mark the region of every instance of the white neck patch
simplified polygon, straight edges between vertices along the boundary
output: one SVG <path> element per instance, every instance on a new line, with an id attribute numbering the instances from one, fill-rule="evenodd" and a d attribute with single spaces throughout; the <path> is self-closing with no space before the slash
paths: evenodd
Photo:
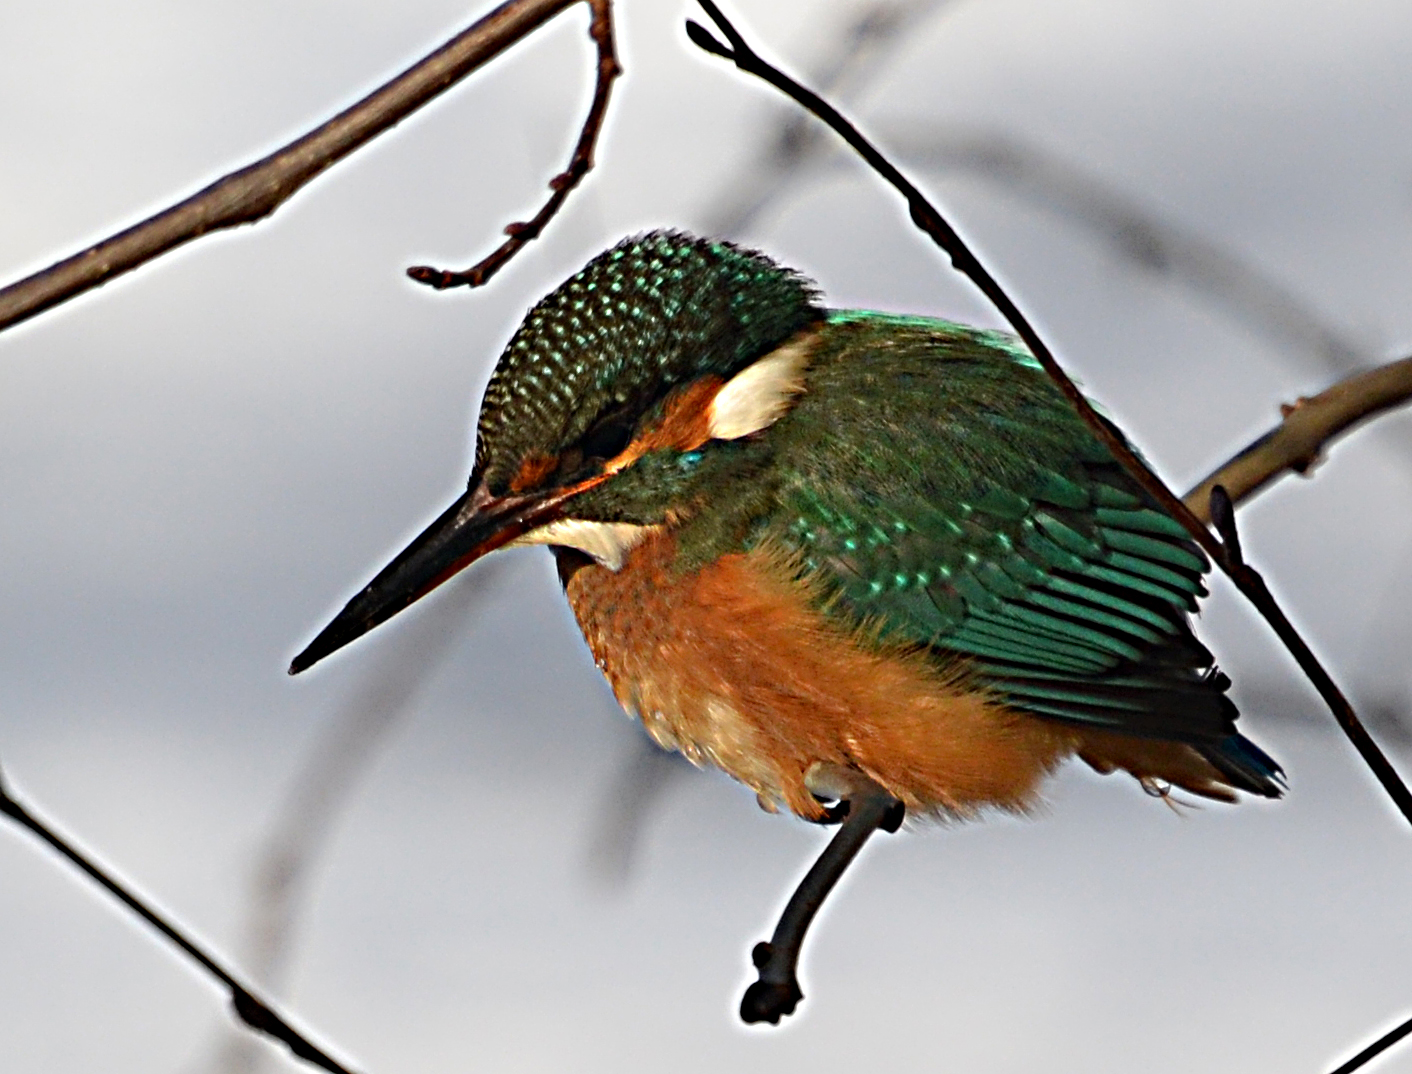
<path id="1" fill-rule="evenodd" d="M 731 441 L 771 426 L 787 411 L 794 397 L 805 390 L 804 378 L 817 334 L 810 332 L 796 337 L 739 372 L 721 388 L 710 404 L 708 417 L 710 437 Z"/>
<path id="2" fill-rule="evenodd" d="M 621 568 L 626 554 L 659 527 L 617 522 L 590 521 L 568 518 L 555 521 L 523 535 L 510 543 L 510 547 L 534 545 L 557 545 L 579 549 L 603 566 L 615 572 Z"/>

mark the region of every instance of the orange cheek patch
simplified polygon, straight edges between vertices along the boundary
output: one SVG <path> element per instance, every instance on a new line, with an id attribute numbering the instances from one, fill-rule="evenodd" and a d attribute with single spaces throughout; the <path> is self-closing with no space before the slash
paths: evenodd
<path id="1" fill-rule="evenodd" d="M 608 463 L 604 470 L 611 473 L 627 468 L 652 451 L 669 448 L 684 451 L 693 450 L 711 439 L 710 422 L 710 405 L 725 383 L 719 377 L 707 376 L 692 382 L 673 392 L 668 398 L 663 416 L 657 423 L 638 436 L 624 451 Z"/>
<path id="2" fill-rule="evenodd" d="M 647 432 L 643 438 L 648 450 L 671 448 L 686 451 L 695 449 L 710 439 L 710 405 L 725 383 L 718 377 L 708 376 L 686 385 L 670 399 L 662 421 Z"/>

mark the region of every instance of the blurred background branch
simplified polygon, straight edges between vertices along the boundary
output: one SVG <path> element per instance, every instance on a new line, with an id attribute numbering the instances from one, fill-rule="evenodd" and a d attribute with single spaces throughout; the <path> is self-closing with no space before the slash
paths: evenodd
<path id="1" fill-rule="evenodd" d="M 823 161 L 838 156 L 836 147 L 819 124 L 799 109 L 775 105 L 770 108 L 772 119 L 764 124 L 752 159 L 745 164 L 738 180 L 719 193 L 705 214 L 710 233 L 734 237 L 748 231 L 774 209 L 794 183 Z M 855 104 L 891 68 L 899 51 L 920 32 L 927 21 L 959 0 L 871 0 L 856 6 L 854 14 L 833 33 L 810 68 L 810 83 L 821 93 L 842 103 Z"/>
<path id="2" fill-rule="evenodd" d="M 1104 242 L 1123 263 L 1187 288 L 1246 327 L 1267 337 L 1295 358 L 1313 359 L 1323 370 L 1346 373 L 1370 360 L 1367 348 L 1342 329 L 1328 323 L 1302 298 L 1221 242 L 1202 235 L 1162 215 L 1157 209 L 1125 194 L 1090 173 L 1012 135 L 997 131 L 945 127 L 921 121 L 880 127 L 880 141 L 894 151 L 897 159 L 927 174 L 965 173 L 1051 212 Z"/>
<path id="3" fill-rule="evenodd" d="M 502 565 L 492 561 L 449 586 L 440 598 L 369 654 L 342 702 L 327 718 L 319 736 L 287 788 L 285 798 L 270 821 L 252 861 L 249 892 L 244 905 L 244 941 L 237 957 L 270 994 L 288 993 L 300 922 L 316 870 L 341 814 L 353 799 L 357 785 L 398 726 L 409 716 L 419 696 L 464 636 L 474 613 L 503 576 Z M 219 1074 L 251 1074 L 259 1069 L 270 1050 L 250 1034 L 226 1031 L 209 1061 L 197 1063 L 194 1069 Z"/>
<path id="4" fill-rule="evenodd" d="M 1344 374 L 1368 362 L 1367 347 L 1314 312 L 1304 299 L 1220 242 L 1194 232 L 1084 170 L 1008 132 L 937 123 L 933 117 L 919 116 L 903 121 L 876 121 L 877 140 L 894 159 L 923 174 L 963 173 L 1053 213 L 1104 242 L 1125 263 L 1193 290 L 1229 315 L 1292 352 L 1315 359 L 1325 370 Z M 802 184 L 853 163 L 854 158 L 811 117 L 798 109 L 778 106 L 743 174 L 704 212 L 711 233 L 734 237 L 760 227 Z M 852 110 L 894 65 L 899 52 L 915 39 L 925 24 L 957 0 L 873 0 L 842 26 L 808 70 L 807 83 L 827 99 Z"/>

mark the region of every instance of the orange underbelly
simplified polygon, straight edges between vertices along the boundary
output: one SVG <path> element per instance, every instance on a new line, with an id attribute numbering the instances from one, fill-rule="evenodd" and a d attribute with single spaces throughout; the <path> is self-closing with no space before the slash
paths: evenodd
<path id="1" fill-rule="evenodd" d="M 594 564 L 572 575 L 566 592 L 588 644 L 620 702 L 663 747 L 679 750 L 696 764 L 714 764 L 754 789 L 767 808 L 785 808 L 814 819 L 823 812 L 809 786 L 819 787 L 819 774 L 841 769 L 864 773 L 917 812 L 968 815 L 988 806 L 1020 811 L 1032 804 L 1042 777 L 1081 746 L 1081 732 L 1004 707 L 965 681 L 964 668 L 944 669 L 923 652 L 878 643 L 874 635 L 845 627 L 818 610 L 815 592 L 797 580 L 786 557 L 765 550 L 727 556 L 693 573 L 673 572 L 674 539 L 668 530 L 634 548 L 618 573 Z"/>

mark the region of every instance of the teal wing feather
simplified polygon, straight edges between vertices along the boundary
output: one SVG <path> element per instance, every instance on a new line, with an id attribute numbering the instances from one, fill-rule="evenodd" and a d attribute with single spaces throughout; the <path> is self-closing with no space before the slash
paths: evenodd
<path id="1" fill-rule="evenodd" d="M 837 587 L 835 607 L 901 638 L 968 660 L 981 681 L 1015 707 L 1052 718 L 1197 744 L 1238 787 L 1273 794 L 1277 765 L 1233 730 L 1237 713 L 1210 653 L 1193 635 L 1187 618 L 1202 594 L 1207 561 L 1182 528 L 1135 483 L 1077 416 L 1036 364 L 1007 337 L 937 321 L 836 312 L 815 355 L 806 395 L 772 433 L 779 510 L 761 534 L 790 545 Z"/>

